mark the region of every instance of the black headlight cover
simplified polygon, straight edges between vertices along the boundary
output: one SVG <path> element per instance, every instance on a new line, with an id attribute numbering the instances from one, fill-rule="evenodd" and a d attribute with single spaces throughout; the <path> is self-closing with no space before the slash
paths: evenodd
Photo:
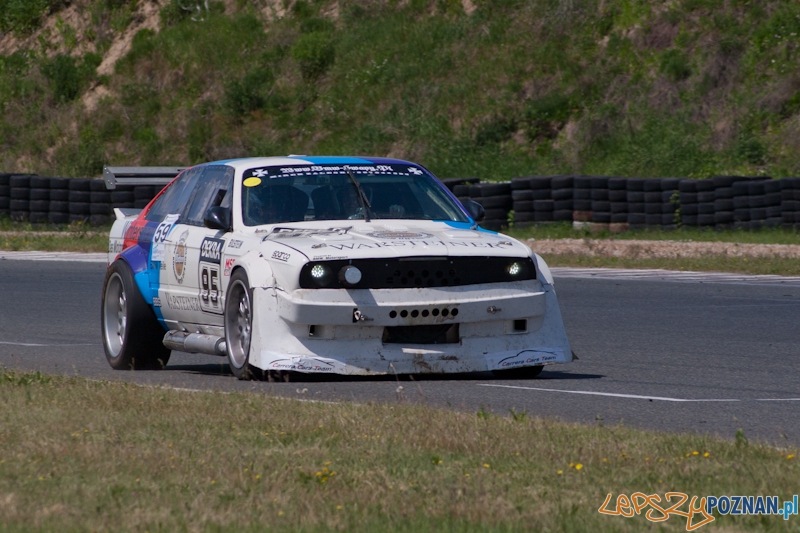
<path id="1" fill-rule="evenodd" d="M 489 283 L 504 283 L 515 281 L 536 279 L 536 268 L 532 258 L 528 257 L 515 258 L 507 257 L 414 257 L 383 259 L 363 259 L 324 261 L 312 261 L 303 266 L 300 273 L 300 288 L 342 289 L 346 288 L 357 289 L 414 288 L 460 286 Z M 323 265 L 328 272 L 337 273 L 345 266 L 350 265 L 356 266 L 362 273 L 362 279 L 354 286 L 343 286 L 335 275 L 316 278 L 312 276 L 312 271 L 316 265 Z"/>

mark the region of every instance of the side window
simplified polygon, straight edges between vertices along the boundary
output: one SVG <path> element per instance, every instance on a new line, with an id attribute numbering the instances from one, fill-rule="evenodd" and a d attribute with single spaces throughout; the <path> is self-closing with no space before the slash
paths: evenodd
<path id="1" fill-rule="evenodd" d="M 146 216 L 147 221 L 162 221 L 167 214 L 182 213 L 191 196 L 195 189 L 197 181 L 203 170 L 203 167 L 188 169 L 182 173 L 178 179 L 172 183 L 169 187 L 154 204 Z"/>
<path id="2" fill-rule="evenodd" d="M 234 169 L 227 166 L 206 166 L 198 180 L 181 218 L 181 223 L 199 226 L 203 226 L 203 221 L 205 214 L 210 207 L 217 206 L 230 207 L 231 203 Z"/>

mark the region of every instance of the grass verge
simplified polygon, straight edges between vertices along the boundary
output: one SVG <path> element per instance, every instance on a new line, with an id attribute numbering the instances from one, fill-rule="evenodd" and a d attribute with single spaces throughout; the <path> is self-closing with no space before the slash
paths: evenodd
<path id="1" fill-rule="evenodd" d="M 741 433 L 732 442 L 694 435 L 659 434 L 620 427 L 580 426 L 513 413 L 508 417 L 437 410 L 423 406 L 301 402 L 258 394 L 190 392 L 4 370 L 0 374 L 0 447 L 0 528 L 4 531 L 374 531 L 637 531 L 649 526 L 643 514 L 629 519 L 597 513 L 607 494 L 677 491 L 699 496 L 728 494 L 777 495 L 786 500 L 796 491 L 798 468 L 793 449 L 784 450 L 749 442 Z M 777 517 L 716 516 L 716 524 L 736 530 L 788 530 L 797 524 Z M 674 515 L 660 526 L 665 530 L 685 530 L 685 519 Z"/>
<path id="2" fill-rule="evenodd" d="M 654 229 L 632 230 L 616 234 L 605 231 L 597 232 L 574 228 L 570 222 L 548 224 L 520 229 L 511 229 L 503 232 L 516 238 L 523 239 L 562 239 L 566 238 L 579 239 L 585 238 L 621 240 L 664 240 L 710 242 L 720 242 L 766 244 L 795 244 L 800 245 L 800 233 L 793 229 L 775 228 L 766 228 L 756 231 L 734 230 L 720 230 L 683 227 L 676 230 L 658 230 Z"/>

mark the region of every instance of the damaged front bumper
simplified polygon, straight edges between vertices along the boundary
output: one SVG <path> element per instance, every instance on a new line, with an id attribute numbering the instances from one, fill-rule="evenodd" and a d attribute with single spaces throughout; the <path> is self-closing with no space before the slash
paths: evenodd
<path id="1" fill-rule="evenodd" d="M 254 328 L 250 352 L 250 364 L 264 370 L 271 370 L 358 375 L 479 372 L 567 362 L 573 360 L 553 285 L 535 280 L 502 284 L 489 284 L 441 288 L 329 290 L 301 289 L 290 293 L 274 288 L 254 289 Z"/>

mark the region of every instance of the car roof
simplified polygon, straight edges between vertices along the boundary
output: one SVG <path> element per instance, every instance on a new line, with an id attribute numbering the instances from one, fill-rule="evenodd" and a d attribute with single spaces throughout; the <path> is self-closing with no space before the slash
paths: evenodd
<path id="1" fill-rule="evenodd" d="M 402 164 L 418 166 L 417 164 L 402 160 L 389 158 L 373 157 L 339 156 L 319 156 L 291 155 L 282 157 L 257 157 L 233 159 L 217 161 L 206 163 L 203 165 L 225 165 L 233 167 L 237 170 L 258 167 L 289 165 L 301 165 L 306 164 L 310 165 L 337 164 L 343 165 L 348 164 Z"/>

